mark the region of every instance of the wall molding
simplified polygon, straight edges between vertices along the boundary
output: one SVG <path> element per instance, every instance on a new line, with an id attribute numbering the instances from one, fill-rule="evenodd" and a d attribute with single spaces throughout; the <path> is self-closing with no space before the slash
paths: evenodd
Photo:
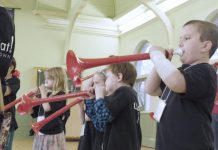
<path id="1" fill-rule="evenodd" d="M 97 17 L 83 15 L 79 15 L 75 23 L 75 25 L 73 31 L 74 32 L 78 32 L 94 34 L 98 34 L 108 36 L 118 37 L 120 34 L 120 30 L 119 32 L 118 27 L 111 18 Z M 54 18 L 47 16 L 43 16 L 44 20 L 45 18 L 46 24 L 42 26 L 49 29 L 56 29 L 60 30 L 67 31 L 68 26 L 70 21 L 68 19 L 58 18 Z"/>

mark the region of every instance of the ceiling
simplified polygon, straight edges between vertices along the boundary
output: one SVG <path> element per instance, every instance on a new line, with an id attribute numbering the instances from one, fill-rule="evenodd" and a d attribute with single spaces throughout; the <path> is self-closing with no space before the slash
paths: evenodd
<path id="1" fill-rule="evenodd" d="M 166 12 L 183 4 L 185 0 L 123 0 L 0 0 L 0 4 L 8 7 L 25 9 L 29 8 L 36 15 L 40 15 L 44 18 L 47 23 L 47 28 L 48 26 L 52 27 L 61 25 L 74 24 L 82 30 L 93 29 L 99 33 L 101 33 L 97 31 L 106 31 L 102 34 L 109 34 L 113 35 L 118 36 L 123 33 L 127 32 L 156 17 L 156 14 L 152 14 L 154 16 L 151 16 L 151 13 L 149 6 L 143 4 L 143 3 L 151 2 L 155 4 L 160 5 L 164 4 L 173 7 L 167 10 L 166 7 L 160 8 L 162 12 Z M 173 2 L 174 3 L 179 1 L 183 1 L 182 3 L 177 5 L 173 6 Z M 140 22 L 142 24 L 135 24 L 135 22 L 138 23 Z M 136 21 L 136 18 L 141 19 Z M 86 3 L 82 5 L 80 3 Z"/>
<path id="2" fill-rule="evenodd" d="M 79 1 L 85 1 L 87 2 L 81 13 L 83 15 L 85 15 L 97 17 L 103 17 L 114 18 L 118 17 L 122 15 L 141 4 L 140 0 L 35 0 L 35 10 L 42 13 L 42 11 L 45 15 L 45 13 L 54 12 L 52 13 L 60 16 L 61 15 L 69 15 L 70 9 L 74 7 Z M 145 0 L 147 1 L 151 1 L 156 3 L 160 3 L 167 0 Z"/>
<path id="3" fill-rule="evenodd" d="M 87 1 L 86 5 L 80 14 L 85 15 L 99 17 L 105 17 L 114 18 L 117 14 L 118 16 L 117 11 L 120 13 L 128 9 L 130 9 L 130 7 L 135 5 L 136 2 L 137 4 L 137 0 L 35 0 L 36 2 L 35 9 L 39 11 L 48 11 L 61 13 L 69 13 L 69 10 L 75 6 L 79 1 Z M 123 7 L 122 8 L 122 9 L 119 8 Z"/>
<path id="4" fill-rule="evenodd" d="M 75 3 L 76 5 L 78 1 L 87 1 L 86 5 L 81 13 L 81 14 L 86 15 L 98 17 L 106 17 L 113 18 L 129 10 L 133 7 L 134 7 L 138 4 L 139 6 L 139 4 L 138 0 L 29 0 L 34 2 L 34 6 L 33 7 L 34 13 L 39 14 L 46 15 L 48 14 L 54 16 L 62 17 L 66 17 L 69 15 L 70 9 L 74 7 Z M 6 7 L 18 8 L 22 8 L 23 2 L 21 2 L 26 0 L 0 0 L 0 4 Z"/>

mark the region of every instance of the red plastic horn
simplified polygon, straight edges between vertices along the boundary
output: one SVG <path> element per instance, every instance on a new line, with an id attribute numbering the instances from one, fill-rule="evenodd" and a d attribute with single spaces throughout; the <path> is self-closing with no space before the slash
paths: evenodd
<path id="1" fill-rule="evenodd" d="M 41 128 L 47 124 L 49 122 L 55 118 L 59 116 L 68 110 L 75 105 L 81 102 L 82 101 L 84 100 L 80 98 L 78 98 L 69 104 L 60 109 L 48 117 L 43 120 L 39 122 L 33 123 L 32 125 L 32 129 L 36 132 L 34 133 L 38 133 L 41 129 Z"/>
<path id="2" fill-rule="evenodd" d="M 29 96 L 24 95 L 23 98 L 25 102 L 18 105 L 17 110 L 20 114 L 21 115 L 23 115 L 29 112 L 32 108 L 32 107 L 37 106 L 43 103 L 52 102 L 61 101 L 66 99 L 69 98 L 81 97 L 86 96 L 88 97 L 89 95 L 87 91 L 82 91 L 84 92 L 71 93 L 63 95 L 60 95 L 52 97 L 39 99 L 35 100 L 28 97 Z"/>
<path id="3" fill-rule="evenodd" d="M 5 111 L 9 109 L 22 101 L 22 97 L 19 98 L 8 104 L 4 106 L 4 111 Z M 35 95 L 35 93 L 31 91 L 32 92 L 30 92 L 26 95 L 29 97 L 31 97 Z"/>
<path id="4" fill-rule="evenodd" d="M 152 120 L 156 120 L 154 118 L 154 112 L 150 112 L 149 115 Z"/>
<path id="5" fill-rule="evenodd" d="M 66 62 L 67 66 L 67 70 L 70 76 L 70 77 L 75 84 L 81 83 L 81 79 L 79 77 L 80 74 L 83 70 L 99 66 L 107 65 L 112 64 L 123 63 L 125 62 L 143 60 L 150 59 L 150 57 L 148 53 L 138 54 L 122 56 L 117 56 L 104 58 L 90 59 L 78 58 L 73 51 L 69 50 L 67 54 L 67 58 Z"/>

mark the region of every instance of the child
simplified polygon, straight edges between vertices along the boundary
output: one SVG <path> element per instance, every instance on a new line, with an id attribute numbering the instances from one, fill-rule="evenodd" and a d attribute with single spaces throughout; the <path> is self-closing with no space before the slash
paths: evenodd
<path id="1" fill-rule="evenodd" d="M 2 126 L 4 116 L 3 109 L 4 104 L 3 99 L 4 91 L 2 91 L 2 86 L 4 86 L 6 85 L 5 81 L 5 77 L 7 74 L 8 69 L 10 64 L 13 57 L 15 45 L 15 35 L 14 24 L 10 16 L 5 8 L 0 6 L 0 25 L 1 23 L 0 32 L 0 43 L 1 47 L 0 56 L 0 80 L 1 78 L 0 87 L 0 125 Z M 0 137 L 0 148 L 2 148 L 2 141 Z M 0 136 L 2 134 L 1 130 L 0 132 Z"/>
<path id="2" fill-rule="evenodd" d="M 154 116 L 158 122 L 157 125 L 156 150 L 213 150 L 213 136 L 211 128 L 211 114 L 216 92 L 216 74 L 214 68 L 208 64 L 209 59 L 213 54 L 217 47 L 218 39 L 218 28 L 213 24 L 205 21 L 193 20 L 185 24 L 181 32 L 179 46 L 182 50 L 181 60 L 183 64 L 178 70 L 164 55 L 165 51 L 163 48 L 153 46 L 150 50 L 150 56 L 154 66 L 152 72 L 146 81 L 145 90 L 148 94 L 155 96 L 162 96 L 156 112 Z"/>
<path id="3" fill-rule="evenodd" d="M 16 69 L 16 61 L 13 56 L 11 63 L 9 67 L 8 72 L 5 78 L 6 84 L 6 86 L 2 86 L 4 93 L 4 105 L 6 105 L 10 103 L 16 99 L 16 94 L 20 88 L 20 80 L 16 74 L 18 71 L 14 70 Z M 13 107 L 6 111 L 7 112 L 11 114 L 11 121 L 8 136 L 6 145 L 4 149 L 6 150 L 10 150 L 12 149 L 12 145 L 14 134 L 14 132 L 18 127 L 15 117 L 16 110 L 15 112 L 15 107 Z"/>
<path id="4" fill-rule="evenodd" d="M 101 150 L 101 148 L 103 137 L 103 132 L 99 132 L 99 131 L 95 129 L 91 120 L 86 115 L 84 111 L 84 103 L 80 105 L 80 110 L 81 120 L 83 124 L 81 131 L 81 135 L 79 144 L 78 149 L 79 150 Z M 82 90 L 89 90 L 93 91 L 93 87 L 98 86 L 105 86 L 105 82 L 106 78 L 105 73 L 101 71 L 99 71 L 94 74 L 94 75 L 87 83 L 86 87 L 83 87 Z"/>
<path id="5" fill-rule="evenodd" d="M 3 112 L 4 108 L 4 103 L 3 99 L 4 93 L 5 91 L 2 90 L 2 86 L 6 86 L 5 77 L 6 76 L 11 62 L 13 57 L 15 45 L 15 33 L 14 24 L 10 16 L 5 8 L 0 6 L 0 25 L 1 23 L 0 32 L 0 43 L 1 47 L 0 54 L 0 80 L 1 78 L 0 87 L 0 131 L 0 149 L 3 149 L 5 145 L 5 140 L 7 136 L 5 138 L 5 131 L 2 129 L 8 129 L 7 125 L 8 119 L 6 118 L 8 113 L 5 113 Z"/>
<path id="6" fill-rule="evenodd" d="M 96 101 L 88 100 L 85 101 L 86 105 L 86 113 L 91 119 L 94 125 L 98 131 L 104 132 L 102 150 L 140 150 L 141 144 L 140 113 L 138 107 L 138 103 L 137 96 L 136 92 L 132 88 L 134 83 L 136 79 L 136 71 L 133 65 L 129 63 L 123 63 L 121 64 L 110 65 L 106 71 L 106 79 L 105 86 L 95 86 L 95 97 Z"/>
<path id="7" fill-rule="evenodd" d="M 64 123 L 62 120 L 62 116 L 60 116 L 51 121 L 43 127 L 42 128 L 39 133 L 35 136 L 33 144 L 33 150 L 66 150 L 65 136 L 64 133 Z M 65 94 L 66 88 L 66 76 L 65 72 L 62 68 L 58 67 L 54 67 L 45 71 L 45 85 L 41 85 L 39 88 L 41 96 L 41 98 L 52 97 L 52 96 L 61 95 Z M 37 121 L 38 122 L 49 116 L 66 105 L 66 100 L 61 101 L 57 102 L 43 103 L 43 104 L 39 106 Z"/>

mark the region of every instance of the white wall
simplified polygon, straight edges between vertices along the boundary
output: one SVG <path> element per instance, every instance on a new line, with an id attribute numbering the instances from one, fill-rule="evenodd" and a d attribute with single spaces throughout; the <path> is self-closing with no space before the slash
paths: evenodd
<path id="1" fill-rule="evenodd" d="M 64 52 L 63 48 L 64 46 L 65 32 L 54 30 L 44 28 L 45 23 L 43 19 L 39 16 L 32 15 L 32 10 L 30 6 L 34 3 L 32 2 L 28 7 L 30 8 L 25 8 L 25 7 L 20 10 L 16 10 L 15 13 L 16 38 L 15 53 L 14 55 L 17 61 L 18 68 L 21 72 L 21 88 L 19 92 L 21 94 L 28 92 L 34 85 L 35 81 L 33 81 L 35 78 L 33 72 L 33 67 L 49 67 L 57 65 L 60 66 L 62 61 L 63 57 L 62 53 Z"/>
<path id="2" fill-rule="evenodd" d="M 102 58 L 107 57 L 110 55 L 116 55 L 118 54 L 119 44 L 119 40 L 117 37 L 103 36 L 96 35 L 90 34 L 73 33 L 72 35 L 71 44 L 70 43 L 71 50 L 73 50 L 79 58 Z M 85 70 L 83 74 L 85 75 L 93 73 L 94 71 L 100 69 L 98 68 L 100 67 L 96 68 Z"/>

